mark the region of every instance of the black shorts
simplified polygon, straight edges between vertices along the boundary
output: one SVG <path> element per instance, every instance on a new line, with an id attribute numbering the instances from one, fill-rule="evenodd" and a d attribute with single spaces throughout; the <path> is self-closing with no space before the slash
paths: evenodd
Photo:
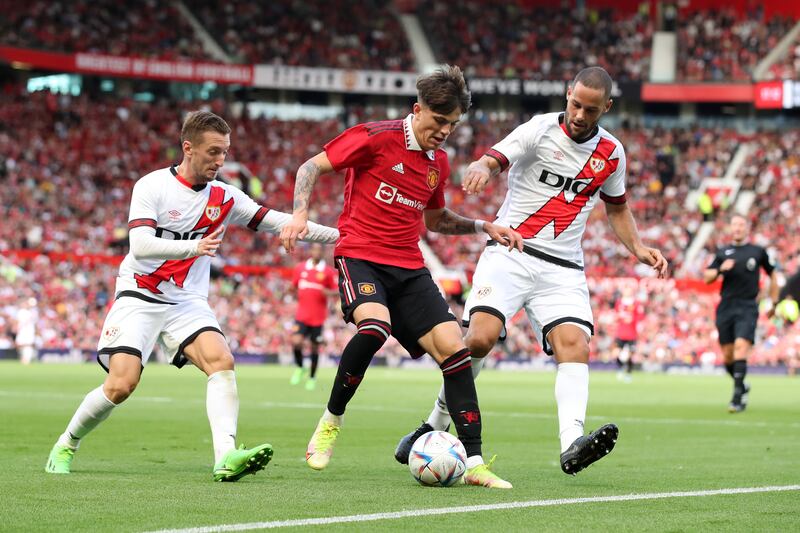
<path id="1" fill-rule="evenodd" d="M 617 338 L 616 337 L 615 342 L 616 346 L 621 349 L 625 348 L 627 346 L 629 350 L 634 350 L 636 345 L 636 341 L 634 340 L 625 340 Z"/>
<path id="2" fill-rule="evenodd" d="M 308 338 L 312 342 L 318 344 L 322 342 L 322 326 L 311 326 L 300 321 L 296 321 L 292 331 L 293 334 L 298 334 L 305 338 Z"/>
<path id="3" fill-rule="evenodd" d="M 738 338 L 745 339 L 754 344 L 756 327 L 759 312 L 757 302 L 750 300 L 733 300 L 729 301 L 721 301 L 717 308 L 716 320 L 716 324 L 719 334 L 719 342 L 723 345 L 732 343 Z"/>
<path id="4" fill-rule="evenodd" d="M 353 312 L 361 303 L 371 302 L 380 303 L 389 309 L 393 337 L 415 358 L 421 357 L 426 351 L 417 343 L 419 339 L 440 323 L 458 320 L 452 313 L 427 268 L 409 269 L 375 263 L 364 260 L 338 256 L 335 260 L 339 273 L 339 289 L 343 314 L 346 322 L 353 322 Z"/>

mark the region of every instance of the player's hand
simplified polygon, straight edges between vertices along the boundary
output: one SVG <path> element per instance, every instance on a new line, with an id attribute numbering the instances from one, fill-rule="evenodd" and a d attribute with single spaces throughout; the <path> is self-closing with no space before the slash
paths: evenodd
<path id="1" fill-rule="evenodd" d="M 651 266 L 656 273 L 659 279 L 663 279 L 667 277 L 668 267 L 668 263 L 667 261 L 659 250 L 654 248 L 643 246 L 635 252 L 635 254 L 638 260 L 643 263 Z"/>
<path id="2" fill-rule="evenodd" d="M 481 192 L 487 185 L 491 177 L 491 173 L 489 167 L 485 164 L 478 161 L 473 161 L 468 167 L 462 181 L 462 189 L 468 194 L 473 194 Z"/>
<path id="3" fill-rule="evenodd" d="M 222 225 L 211 233 L 207 235 L 198 242 L 197 251 L 197 255 L 200 256 L 207 255 L 205 256 L 216 257 L 216 252 L 222 241 L 221 236 L 225 229 L 225 225 Z"/>
<path id="4" fill-rule="evenodd" d="M 722 262 L 722 263 L 719 268 L 719 272 L 726 272 L 732 269 L 735 265 L 735 261 L 733 258 L 729 258 Z"/>
<path id="5" fill-rule="evenodd" d="M 483 231 L 489 235 L 494 240 L 500 244 L 508 246 L 509 251 L 516 249 L 521 252 L 523 251 L 523 237 L 516 231 L 510 228 L 502 226 L 489 222 L 484 222 Z"/>
<path id="6" fill-rule="evenodd" d="M 289 222 L 282 227 L 280 234 L 280 240 L 286 251 L 290 253 L 294 250 L 297 239 L 303 239 L 308 233 L 307 218 L 301 215 L 294 214 Z"/>

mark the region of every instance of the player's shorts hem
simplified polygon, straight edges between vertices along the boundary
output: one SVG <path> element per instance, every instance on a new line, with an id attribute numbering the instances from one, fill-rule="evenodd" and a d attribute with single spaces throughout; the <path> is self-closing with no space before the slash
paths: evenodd
<path id="1" fill-rule="evenodd" d="M 197 330 L 188 336 L 179 346 L 171 362 L 171 364 L 178 368 L 182 368 L 189 361 L 184 355 L 184 349 L 194 341 L 202 333 L 208 331 L 214 331 L 220 333 L 224 338 L 224 333 L 219 328 L 211 326 L 206 326 Z"/>
<path id="2" fill-rule="evenodd" d="M 503 341 L 507 338 L 506 327 L 506 319 L 504 314 L 497 309 L 489 306 L 474 306 L 469 311 L 469 319 L 466 320 L 462 319 L 461 323 L 463 327 L 469 327 L 472 315 L 476 312 L 483 312 L 496 317 L 502 322 L 501 336 L 497 340 Z"/>
<path id="3" fill-rule="evenodd" d="M 123 297 L 132 297 L 150 303 L 156 304 L 173 305 L 178 305 L 175 303 L 162 301 L 155 298 L 149 297 L 136 291 L 130 290 L 123 290 L 115 295 L 115 301 Z"/>
<path id="4" fill-rule="evenodd" d="M 142 360 L 142 351 L 136 348 L 128 346 L 116 346 L 114 347 L 106 347 L 98 350 L 96 358 L 98 364 L 107 372 L 109 372 L 109 367 L 105 365 L 100 355 L 108 355 L 110 360 L 110 355 L 117 353 L 123 353 L 135 356 Z"/>
<path id="5" fill-rule="evenodd" d="M 543 349 L 546 354 L 550 356 L 555 355 L 552 348 L 547 340 L 547 337 L 552 329 L 559 325 L 566 323 L 573 323 L 584 326 L 590 331 L 590 335 L 594 335 L 594 327 L 592 323 L 586 320 L 575 317 L 562 317 L 549 323 L 542 328 L 542 339 Z"/>

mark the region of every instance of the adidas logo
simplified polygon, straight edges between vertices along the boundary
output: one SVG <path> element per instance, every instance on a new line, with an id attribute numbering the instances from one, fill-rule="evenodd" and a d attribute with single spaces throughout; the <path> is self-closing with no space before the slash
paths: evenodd
<path id="1" fill-rule="evenodd" d="M 401 174 L 404 174 L 404 170 L 402 162 L 401 162 L 392 167 L 392 171 L 393 170 Z"/>

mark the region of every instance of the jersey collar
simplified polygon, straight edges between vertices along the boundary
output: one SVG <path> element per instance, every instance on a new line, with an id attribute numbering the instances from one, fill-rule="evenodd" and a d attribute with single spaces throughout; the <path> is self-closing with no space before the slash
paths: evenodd
<path id="1" fill-rule="evenodd" d="M 320 272 L 324 271 L 326 265 L 325 260 L 320 260 L 318 264 L 314 266 L 312 259 L 308 258 L 305 264 L 305 269 L 308 270 L 313 268 Z"/>
<path id="2" fill-rule="evenodd" d="M 207 184 L 201 184 L 193 185 L 190 183 L 182 176 L 177 172 L 177 165 L 170 166 L 170 171 L 176 178 L 178 182 L 196 192 L 204 190 Z"/>
<path id="3" fill-rule="evenodd" d="M 403 122 L 403 125 L 407 150 L 416 151 L 423 151 L 417 140 L 413 132 L 412 125 L 413 113 L 407 116 Z M 433 150 L 427 150 L 425 153 L 430 160 L 435 160 L 435 154 Z"/>

